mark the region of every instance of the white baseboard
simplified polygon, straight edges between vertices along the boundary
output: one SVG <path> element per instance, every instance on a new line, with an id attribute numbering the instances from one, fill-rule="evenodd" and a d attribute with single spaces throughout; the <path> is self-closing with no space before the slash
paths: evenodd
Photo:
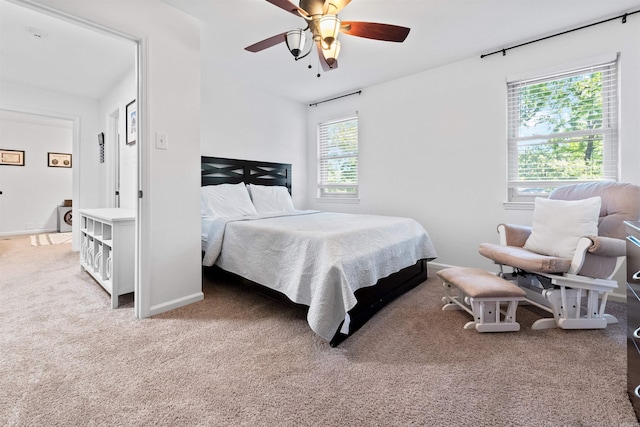
<path id="1" fill-rule="evenodd" d="M 193 303 L 200 301 L 204 299 L 204 292 L 197 292 L 197 293 L 180 298 L 150 307 L 147 317 L 153 316 L 159 314 Z"/>
<path id="2" fill-rule="evenodd" d="M 627 300 L 626 295 L 627 294 L 622 294 L 614 292 L 611 292 L 608 297 L 608 301 L 612 301 L 617 302 L 626 303 Z"/>
<path id="3" fill-rule="evenodd" d="M 434 271 L 438 271 L 447 268 L 457 267 L 459 266 L 450 265 L 441 263 L 429 262 L 427 264 L 428 269 L 430 269 Z"/>
<path id="4" fill-rule="evenodd" d="M 58 232 L 57 228 L 53 228 L 55 229 L 38 229 L 19 231 L 4 232 L 0 232 L 0 237 L 6 237 L 22 235 L 31 235 L 47 233 L 56 233 Z"/>

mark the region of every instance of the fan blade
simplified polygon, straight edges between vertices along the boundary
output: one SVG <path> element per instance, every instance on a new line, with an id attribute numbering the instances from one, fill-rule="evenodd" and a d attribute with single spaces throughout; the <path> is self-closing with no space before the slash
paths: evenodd
<path id="1" fill-rule="evenodd" d="M 268 2 L 297 16 L 303 15 L 304 16 L 308 16 L 307 12 L 288 0 L 267 0 Z"/>
<path id="2" fill-rule="evenodd" d="M 341 32 L 349 35 L 366 38 L 385 41 L 402 42 L 406 39 L 410 31 L 410 28 L 387 24 L 365 22 L 347 21 L 342 21 Z"/>
<path id="3" fill-rule="evenodd" d="M 276 45 L 280 43 L 285 42 L 287 32 L 284 32 L 261 41 L 254 44 L 245 48 L 247 51 L 255 53 Z"/>
<path id="4" fill-rule="evenodd" d="M 350 0 L 325 0 L 324 9 L 324 14 L 337 14 L 352 1 Z"/>
<path id="5" fill-rule="evenodd" d="M 324 56 L 322 47 L 321 47 L 320 43 L 317 43 L 317 47 L 319 59 L 322 67 L 325 72 L 327 72 L 338 68 L 338 61 L 334 60 L 331 65 L 329 64 L 327 60 Z"/>

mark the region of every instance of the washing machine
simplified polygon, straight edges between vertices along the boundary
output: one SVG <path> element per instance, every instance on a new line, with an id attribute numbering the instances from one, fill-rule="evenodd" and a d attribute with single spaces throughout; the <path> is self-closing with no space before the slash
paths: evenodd
<path id="1" fill-rule="evenodd" d="M 68 232 L 72 231 L 72 207 L 68 206 L 58 206 L 58 232 Z"/>

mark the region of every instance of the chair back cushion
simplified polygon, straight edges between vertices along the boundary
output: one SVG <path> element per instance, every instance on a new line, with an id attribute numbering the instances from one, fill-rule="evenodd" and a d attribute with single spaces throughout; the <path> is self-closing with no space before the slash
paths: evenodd
<path id="1" fill-rule="evenodd" d="M 524 244 L 524 248 L 539 254 L 568 259 L 573 259 L 580 238 L 584 236 L 597 235 L 599 214 L 601 206 L 601 197 L 595 197 L 579 200 L 557 200 L 538 197 L 535 201 L 531 233 Z"/>
<path id="2" fill-rule="evenodd" d="M 626 235 L 624 221 L 633 220 L 640 220 L 640 186 L 628 183 L 612 182 L 595 182 L 570 185 L 557 188 L 550 194 L 549 199 L 566 200 L 580 200 L 598 196 L 602 199 L 598 224 L 598 235 L 603 236 L 625 239 Z"/>

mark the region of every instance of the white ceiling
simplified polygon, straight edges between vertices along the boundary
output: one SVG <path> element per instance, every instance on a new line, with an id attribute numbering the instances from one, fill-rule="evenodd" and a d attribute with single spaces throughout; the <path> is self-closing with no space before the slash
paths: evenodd
<path id="1" fill-rule="evenodd" d="M 342 20 L 380 22 L 410 27 L 411 31 L 405 43 L 392 43 L 341 35 L 342 49 L 339 60 L 339 68 L 316 77 L 318 65 L 315 53 L 297 63 L 282 43 L 258 53 L 246 52 L 244 47 L 279 33 L 304 26 L 303 20 L 263 0 L 162 0 L 167 3 L 203 21 L 203 49 L 210 52 L 203 56 L 213 67 L 254 86 L 300 102 L 313 102 L 530 40 L 640 9 L 640 0 L 354 0 L 339 14 Z M 8 2 L 0 0 L 0 78 L 5 81 L 98 98 L 133 65 L 133 43 L 46 16 Z M 27 28 L 43 29 L 46 34 L 44 38 L 35 37 Z M 627 19 L 640 19 L 639 13 Z"/>
<path id="2" fill-rule="evenodd" d="M 352 0 L 338 16 L 343 20 L 378 22 L 410 27 L 411 31 L 404 43 L 382 42 L 344 35 L 340 36 L 342 47 L 339 59 L 339 68 L 317 77 L 317 54 L 311 53 L 313 69 L 308 70 L 309 58 L 296 62 L 283 43 L 257 53 L 251 53 L 244 50 L 246 46 L 291 29 L 304 28 L 304 20 L 263 0 L 162 0 L 206 22 L 207 37 L 219 43 L 202 44 L 204 49 L 217 50 L 209 58 L 220 64 L 224 70 L 246 82 L 284 96 L 304 102 L 316 101 L 471 57 L 631 11 L 640 9 L 640 1 L 636 0 Z M 640 19 L 639 13 L 627 19 Z"/>
<path id="3" fill-rule="evenodd" d="M 39 88 L 96 99 L 100 98 L 128 72 L 133 72 L 135 64 L 135 42 L 95 30 L 12 3 L 5 0 L 0 0 L 0 79 L 4 82 Z"/>

